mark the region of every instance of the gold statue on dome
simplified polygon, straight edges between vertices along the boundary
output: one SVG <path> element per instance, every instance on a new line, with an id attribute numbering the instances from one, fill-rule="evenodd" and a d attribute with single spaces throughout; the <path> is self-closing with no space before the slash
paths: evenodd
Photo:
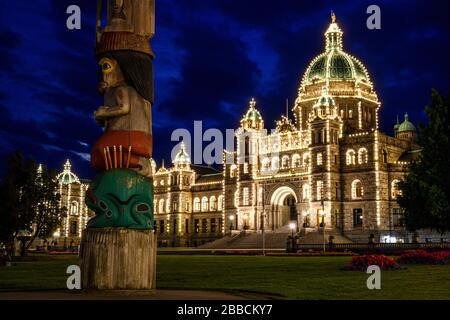
<path id="1" fill-rule="evenodd" d="M 331 11 L 331 19 L 332 23 L 336 23 L 336 17 L 333 11 Z"/>

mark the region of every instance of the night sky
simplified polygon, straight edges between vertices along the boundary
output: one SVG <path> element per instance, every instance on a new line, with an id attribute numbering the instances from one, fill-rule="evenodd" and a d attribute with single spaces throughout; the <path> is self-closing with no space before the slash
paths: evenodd
<path id="1" fill-rule="evenodd" d="M 382 103 L 381 118 L 382 130 L 390 134 L 397 117 L 407 111 L 414 123 L 425 122 L 424 106 L 428 103 L 431 89 L 436 88 L 443 93 L 449 92 L 449 1 L 377 1 L 221 0 L 157 0 L 156 34 L 151 44 L 157 57 L 154 62 L 156 103 L 153 108 L 154 132 L 154 157 L 160 165 L 162 157 L 169 161 L 171 149 L 176 143 L 170 141 L 172 130 L 179 128 L 193 129 L 193 120 L 203 120 L 203 128 L 236 128 L 252 97 L 256 98 L 267 127 L 273 128 L 275 120 L 284 113 L 286 98 L 293 103 L 303 74 L 312 58 L 324 50 L 324 33 L 330 22 L 330 11 L 334 10 L 339 25 L 344 32 L 344 50 L 358 57 L 366 66 Z M 74 171 L 82 178 L 91 178 L 93 174 L 88 159 L 90 147 L 102 133 L 91 115 L 102 103 L 102 98 L 97 92 L 97 67 L 94 55 L 96 0 L 17 0 L 1 2 L 0 18 L 0 158 L 16 148 L 55 169 L 60 169 L 67 158 L 71 159 Z M 66 27 L 66 8 L 72 4 L 80 5 L 82 13 L 82 29 L 69 31 Z M 381 7 L 382 30 L 366 29 L 366 7 L 374 3 Z M 1 159 L 0 172 L 5 167 Z"/>

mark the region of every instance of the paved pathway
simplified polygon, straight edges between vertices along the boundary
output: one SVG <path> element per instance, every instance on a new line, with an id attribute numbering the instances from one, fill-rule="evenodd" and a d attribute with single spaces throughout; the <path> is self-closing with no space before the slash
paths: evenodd
<path id="1" fill-rule="evenodd" d="M 223 292 L 213 291 L 181 290 L 155 290 L 149 291 L 127 290 L 115 290 L 113 291 L 38 291 L 16 292 L 0 292 L 0 300 L 239 300 L 244 298 Z"/>

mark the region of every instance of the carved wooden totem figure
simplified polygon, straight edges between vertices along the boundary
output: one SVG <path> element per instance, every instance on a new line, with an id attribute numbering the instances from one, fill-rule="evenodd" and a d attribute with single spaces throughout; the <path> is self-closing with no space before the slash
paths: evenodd
<path id="1" fill-rule="evenodd" d="M 154 34 L 154 0 L 107 0 L 107 24 L 102 30 L 101 23 L 102 1 L 98 0 L 97 33 L 96 55 L 99 63 L 99 91 L 104 97 L 104 103 L 94 113 L 97 123 L 104 128 L 104 132 L 93 147 L 91 154 L 91 163 L 97 174 L 86 195 L 86 203 L 97 215 L 88 222 L 88 228 L 112 228 L 153 229 L 153 189 L 151 159 L 152 155 L 152 123 L 151 108 L 154 101 L 153 66 L 153 54 L 149 43 Z"/>

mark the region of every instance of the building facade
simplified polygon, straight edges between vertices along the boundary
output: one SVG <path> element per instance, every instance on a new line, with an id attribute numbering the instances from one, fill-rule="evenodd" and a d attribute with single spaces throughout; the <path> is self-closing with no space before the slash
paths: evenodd
<path id="1" fill-rule="evenodd" d="M 303 77 L 293 109 L 294 119 L 289 119 L 288 114 L 276 122 L 276 128 L 268 134 L 255 100 L 251 101 L 236 133 L 236 152 L 225 152 L 225 158 L 232 159 L 223 166 L 223 172 L 202 174 L 192 166 L 184 144 L 169 168 L 162 167 L 155 173 L 155 218 L 160 241 L 168 245 L 194 246 L 219 237 L 231 230 L 268 231 L 283 228 L 294 221 L 298 232 L 305 234 L 323 227 L 330 232 L 336 232 L 356 241 L 367 241 L 367 237 L 372 233 L 378 241 L 404 241 L 406 236 L 396 198 L 399 193 L 398 183 L 405 178 L 409 162 L 417 156 L 419 148 L 415 143 L 416 129 L 405 114 L 404 123 L 394 125 L 395 138 L 380 131 L 379 112 L 382 106 L 366 68 L 358 59 L 343 50 L 343 34 L 334 17 L 325 34 L 325 50 L 311 61 Z"/>

